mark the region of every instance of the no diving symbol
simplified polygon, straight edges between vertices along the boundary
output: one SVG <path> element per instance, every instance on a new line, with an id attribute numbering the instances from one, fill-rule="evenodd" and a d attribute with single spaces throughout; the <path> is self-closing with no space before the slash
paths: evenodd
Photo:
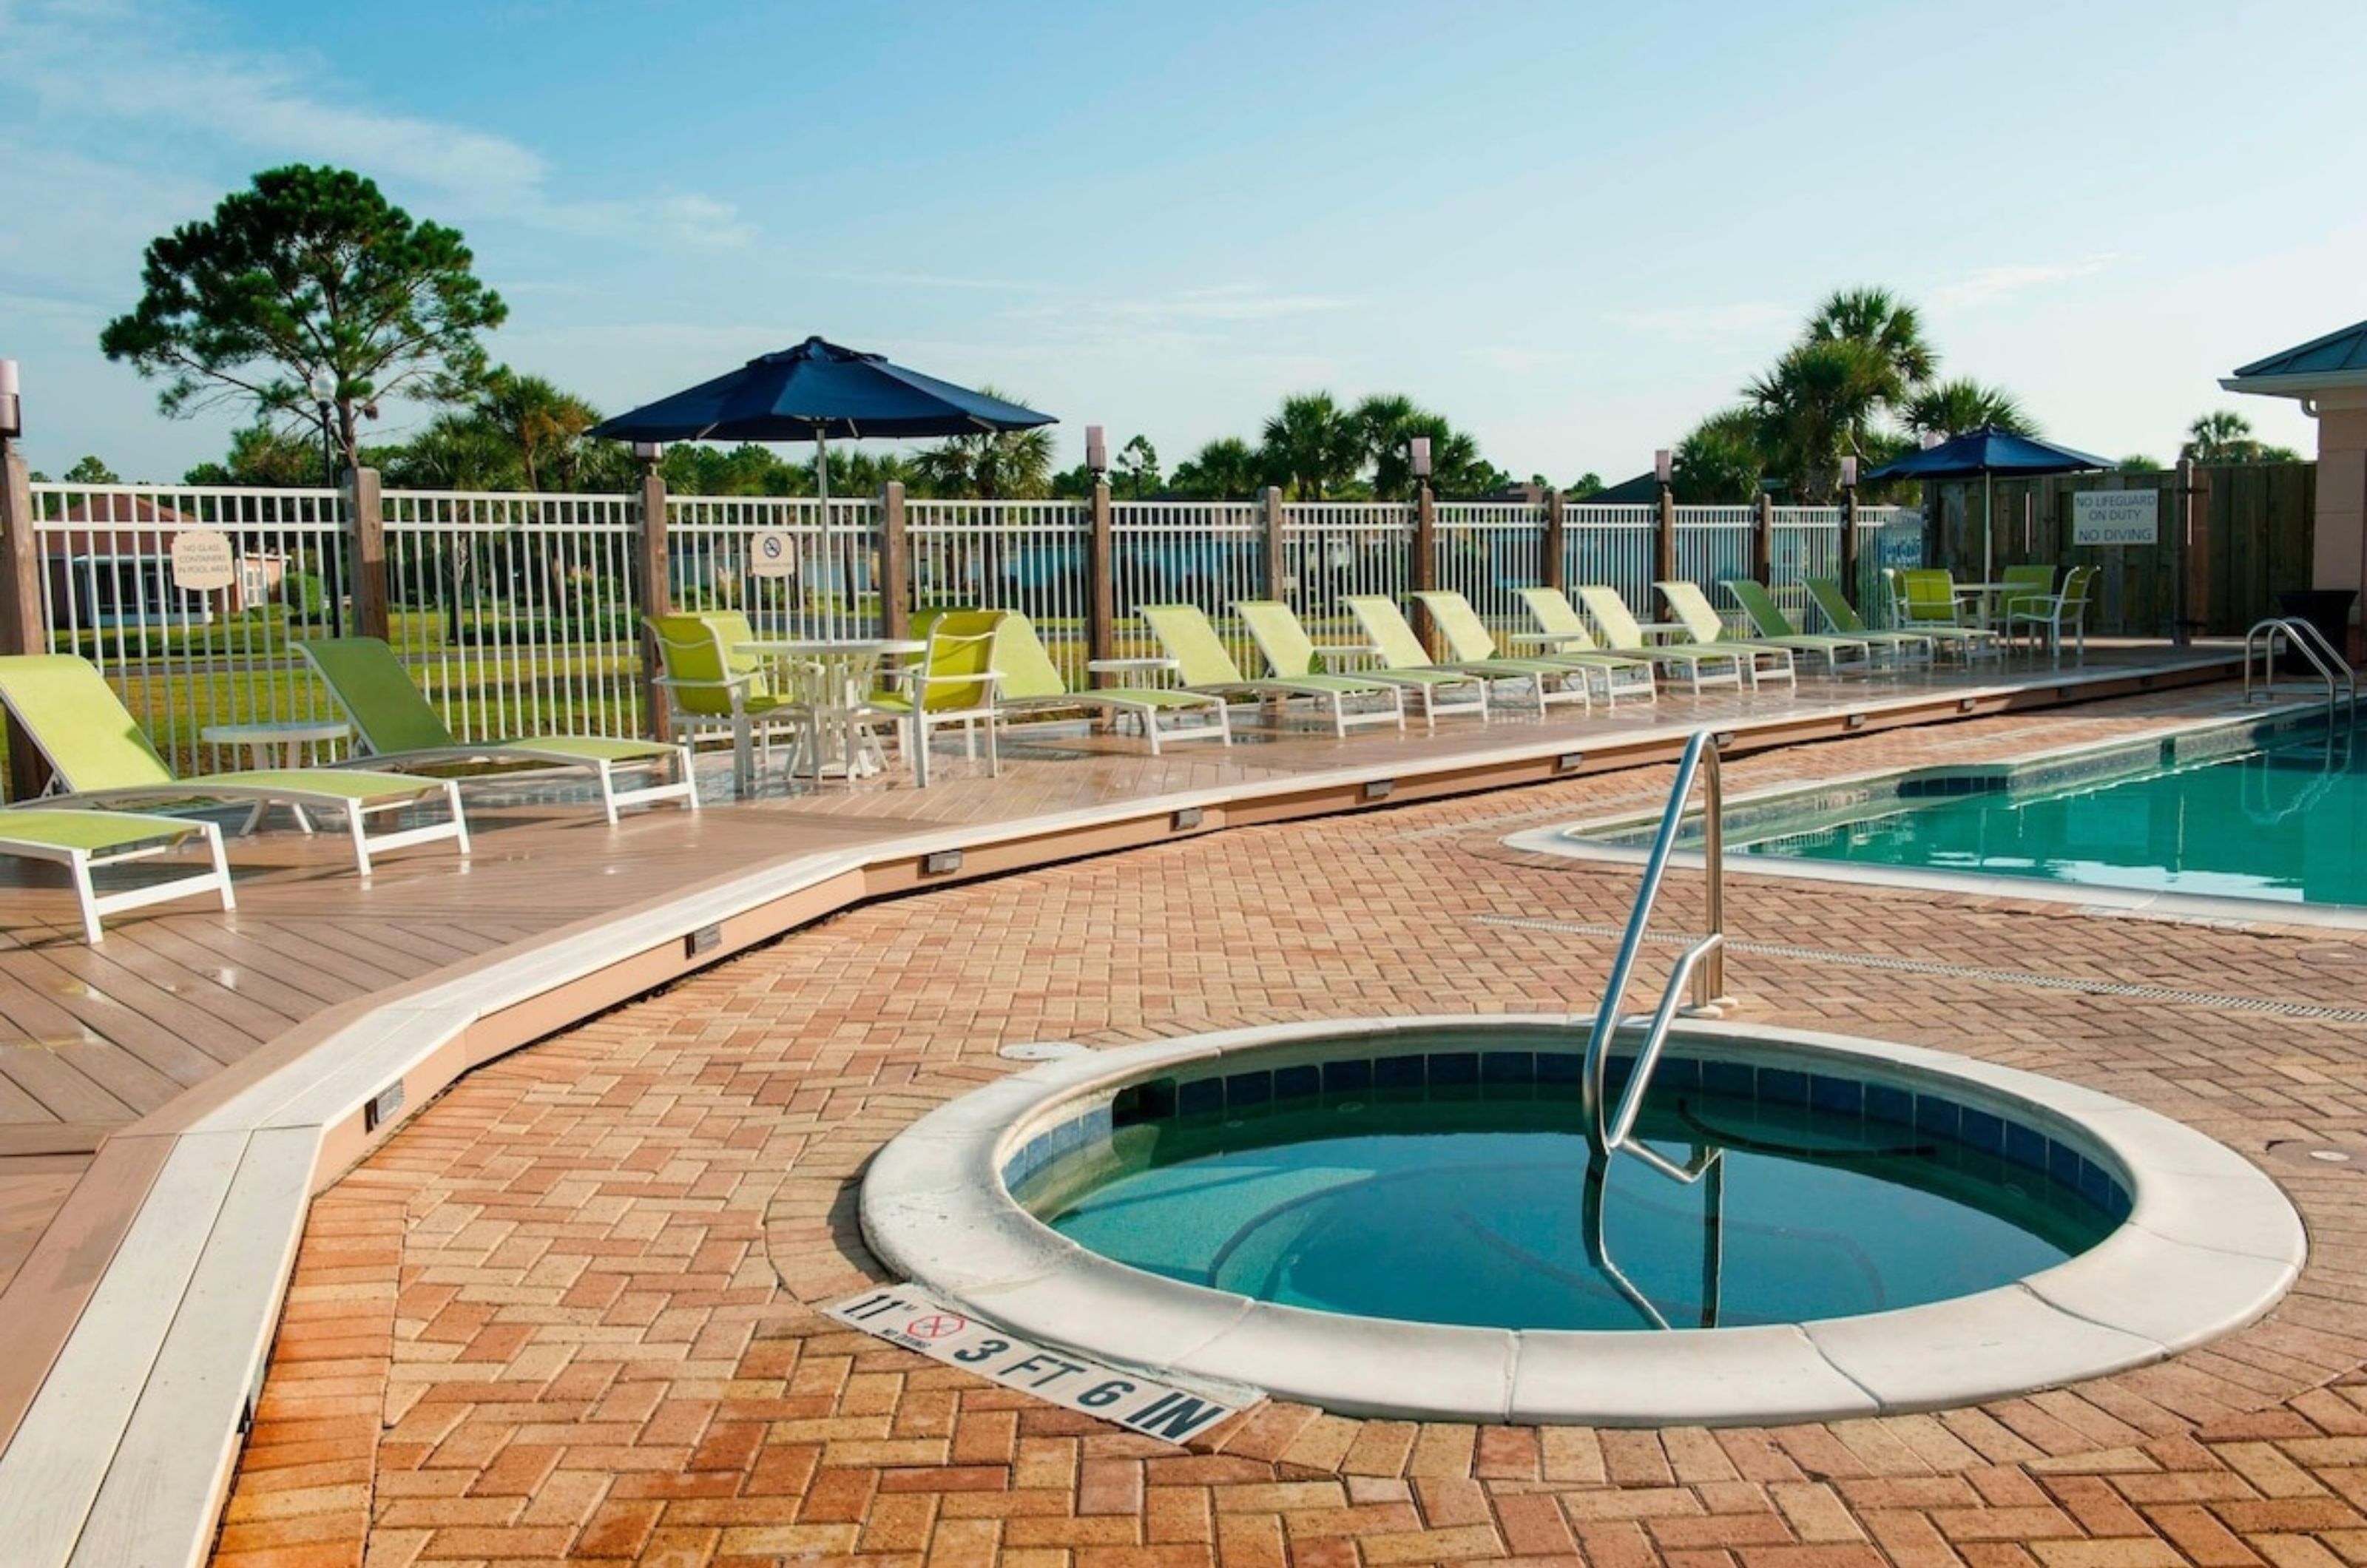
<path id="1" fill-rule="evenodd" d="M 907 1332 L 917 1338 L 932 1340 L 948 1337 L 960 1333 L 968 1326 L 968 1319 L 957 1314 L 941 1313 L 912 1319 L 907 1325 Z"/>
<path id="2" fill-rule="evenodd" d="M 776 536 L 767 536 L 761 538 L 760 547 L 762 553 L 768 560 L 778 559 L 784 552 L 784 542 Z"/>

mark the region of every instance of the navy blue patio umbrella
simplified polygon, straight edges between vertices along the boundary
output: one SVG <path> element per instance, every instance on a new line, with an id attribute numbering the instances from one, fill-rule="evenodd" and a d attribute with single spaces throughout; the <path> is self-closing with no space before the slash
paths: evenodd
<path id="1" fill-rule="evenodd" d="M 2115 466 L 2108 459 L 1989 425 L 1901 457 L 1867 472 L 1867 479 L 1908 479 L 1933 480 L 1978 477 L 1984 480 L 1984 581 L 1994 577 L 1993 521 L 1993 478 L 1998 475 L 2030 477 L 2104 469 Z"/>
<path id="2" fill-rule="evenodd" d="M 796 347 L 759 356 L 736 370 L 601 423 L 589 434 L 627 441 L 813 441 L 817 451 L 817 481 L 822 501 L 828 501 L 827 444 L 830 439 L 940 437 L 1025 429 L 1057 423 L 1052 416 L 891 364 L 882 355 L 848 349 L 814 336 Z"/>

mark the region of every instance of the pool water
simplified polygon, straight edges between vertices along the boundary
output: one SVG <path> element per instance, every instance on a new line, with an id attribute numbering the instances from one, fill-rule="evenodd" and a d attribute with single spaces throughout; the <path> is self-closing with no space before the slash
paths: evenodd
<path id="1" fill-rule="evenodd" d="M 2321 734 L 2204 762 L 2161 767 L 2105 782 L 2035 790 L 2013 789 L 1883 801 L 1874 815 L 1787 829 L 1779 818 L 1727 842 L 1728 852 L 2035 878 L 2090 886 L 2325 905 L 2367 905 L 2367 748 Z"/>
<path id="2" fill-rule="evenodd" d="M 1591 1165 L 1575 1086 L 1528 1085 L 1515 1093 L 1375 1089 L 1315 1096 L 1251 1111 L 1167 1115 L 1126 1126 L 1048 1159 L 1013 1182 L 1014 1197 L 1060 1234 L 1114 1260 L 1177 1280 L 1288 1305 L 1384 1318 L 1527 1329 L 1653 1329 L 1799 1322 L 1920 1304 L 2004 1284 L 2083 1251 L 2115 1228 L 2126 1195 L 2061 1146 L 2029 1134 L 2011 1158 L 1999 1118 L 1950 1105 L 1946 1132 L 1919 1126 L 1904 1091 L 1897 1120 L 1871 1115 L 1861 1100 L 1844 1112 L 1771 1101 L 1763 1090 L 1704 1091 L 1697 1065 L 1656 1083 L 1638 1129 L 1670 1160 L 1706 1167 L 1700 1180 L 1684 1186 L 1626 1156 Z"/>

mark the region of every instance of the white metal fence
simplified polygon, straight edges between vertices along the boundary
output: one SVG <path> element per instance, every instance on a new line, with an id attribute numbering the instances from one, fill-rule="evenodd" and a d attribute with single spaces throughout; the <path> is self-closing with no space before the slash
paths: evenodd
<path id="1" fill-rule="evenodd" d="M 323 490 L 266 491 L 205 487 L 89 486 L 42 483 L 32 488 L 42 606 L 52 650 L 87 657 L 108 678 L 160 752 L 178 770 L 243 766 L 248 753 L 205 739 L 207 731 L 229 725 L 285 724 L 331 718 L 334 705 L 289 644 L 295 639 L 343 630 L 349 583 L 347 534 L 338 492 Z M 185 589 L 174 569 L 175 540 L 184 535 L 221 544 L 211 565 L 227 568 L 228 583 L 201 591 Z"/>
<path id="2" fill-rule="evenodd" d="M 645 597 L 638 580 L 639 498 L 607 495 L 390 491 L 383 496 L 391 641 L 459 739 L 484 741 L 536 732 L 640 733 L 643 728 L 637 622 Z"/>
<path id="3" fill-rule="evenodd" d="M 176 766 L 204 769 L 243 764 L 244 753 L 204 739 L 209 728 L 333 719 L 334 707 L 290 645 L 355 629 L 352 524 L 339 491 L 43 484 L 34 490 L 41 594 L 52 648 L 93 659 Z M 634 734 L 646 728 L 637 623 L 646 605 L 638 496 L 387 491 L 381 499 L 390 637 L 458 735 L 474 740 L 539 729 Z M 667 587 L 681 608 L 742 610 L 761 637 L 878 636 L 890 593 L 915 612 L 964 604 L 1024 610 L 1071 682 L 1084 679 L 1093 596 L 1090 509 L 1082 502 L 912 501 L 905 505 L 905 581 L 886 582 L 882 503 L 868 496 L 820 503 L 809 498 L 669 497 Z M 1112 505 L 1109 582 L 1116 656 L 1153 652 L 1135 615 L 1147 604 L 1184 602 L 1206 610 L 1247 670 L 1259 664 L 1231 605 L 1279 589 L 1321 641 L 1357 636 L 1342 601 L 1359 592 L 1405 600 L 1413 584 L 1414 508 L 1382 502 L 1287 504 L 1279 518 L 1279 559 L 1270 563 L 1263 502 L 1119 502 Z M 1429 575 L 1501 626 L 1522 621 L 1516 589 L 1545 580 L 1546 511 L 1527 504 L 1440 502 Z M 1565 510 L 1561 574 L 1569 584 L 1609 583 L 1642 614 L 1655 613 L 1656 507 L 1571 505 Z M 1753 509 L 1682 507 L 1675 517 L 1678 572 L 1706 585 L 1750 572 Z M 1780 508 L 1772 521 L 1772 577 L 1781 585 L 1840 570 L 1840 514 L 1832 509 Z M 1880 569 L 1920 560 L 1920 517 L 1886 507 L 1861 511 L 1861 597 L 1878 615 Z M 176 536 L 221 536 L 212 558 L 227 585 L 190 591 L 172 566 Z"/>

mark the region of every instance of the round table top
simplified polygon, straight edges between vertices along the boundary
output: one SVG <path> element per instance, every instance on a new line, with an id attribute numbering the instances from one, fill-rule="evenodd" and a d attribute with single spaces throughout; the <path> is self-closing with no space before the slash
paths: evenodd
<path id="1" fill-rule="evenodd" d="M 201 728 L 200 737 L 203 743 L 227 745 L 285 744 L 343 739 L 351 734 L 351 724 L 342 719 L 269 722 L 246 722 L 210 725 Z"/>
<path id="2" fill-rule="evenodd" d="M 746 653 L 821 656 L 848 656 L 921 653 L 926 650 L 927 644 L 922 640 L 881 638 L 764 638 L 738 643 L 734 650 Z"/>

